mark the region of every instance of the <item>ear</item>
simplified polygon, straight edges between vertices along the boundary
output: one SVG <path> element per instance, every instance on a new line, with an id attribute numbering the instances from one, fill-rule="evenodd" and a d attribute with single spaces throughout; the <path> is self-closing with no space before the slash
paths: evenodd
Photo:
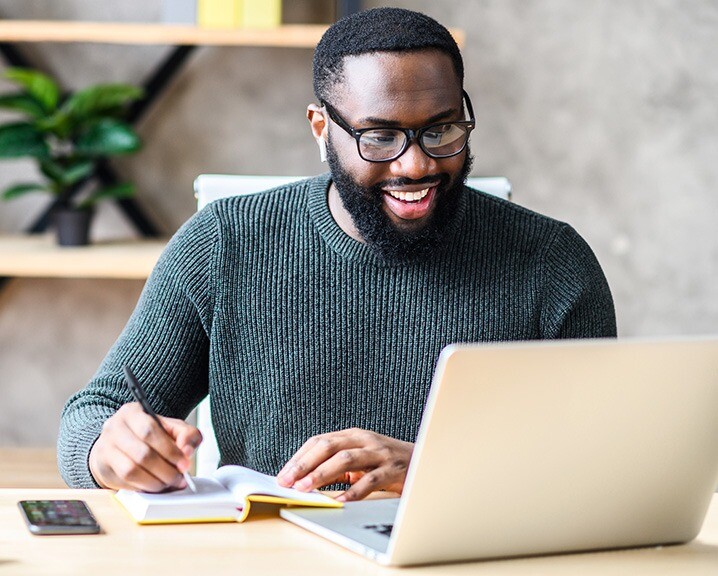
<path id="1" fill-rule="evenodd" d="M 310 123 L 311 129 L 319 147 L 321 162 L 326 162 L 327 158 L 326 146 L 328 125 L 326 121 L 325 112 L 323 108 L 315 104 L 310 104 L 307 109 L 307 117 Z"/>
<path id="2" fill-rule="evenodd" d="M 321 139 L 326 142 L 327 138 L 327 134 L 328 124 L 326 120 L 324 109 L 316 104 L 310 104 L 307 108 L 307 119 L 309 120 L 313 136 L 318 140 Z"/>

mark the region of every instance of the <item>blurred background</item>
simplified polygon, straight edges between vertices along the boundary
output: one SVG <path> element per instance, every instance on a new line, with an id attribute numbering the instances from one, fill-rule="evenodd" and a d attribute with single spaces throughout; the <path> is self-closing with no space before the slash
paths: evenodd
<path id="1" fill-rule="evenodd" d="M 635 0 L 630 2 L 589 0 L 427 0 L 380 2 L 365 0 L 364 8 L 389 5 L 424 11 L 447 26 L 465 30 L 466 89 L 473 101 L 479 124 L 472 136 L 475 176 L 505 175 L 513 182 L 515 202 L 572 224 L 592 246 L 607 275 L 616 302 L 619 330 L 622 337 L 718 333 L 718 66 L 718 4 L 713 0 Z M 199 47 L 176 79 L 137 126 L 145 144 L 141 152 L 112 164 L 138 186 L 138 201 L 165 235 L 171 235 L 196 209 L 191 183 L 200 172 L 313 175 L 323 171 L 305 116 L 306 105 L 313 101 L 310 48 Z M 143 287 L 142 280 L 11 279 L 0 292 L 0 446 L 50 446 L 55 442 L 60 411 L 67 397 L 85 384 L 123 327 Z M 103 44 L 21 43 L 15 48 L 69 90 L 100 82 L 142 83 L 172 47 Z M 95 2 L 91 0 L 0 0 L 0 18 L 138 22 L 160 22 L 162 1 Z M 46 197 L 31 195 L 0 205 L 0 234 L 20 234 L 47 204 Z M 334 2 L 327 0 L 284 1 L 284 22 L 327 23 L 334 18 Z M 112 203 L 104 203 L 94 226 L 93 239 L 126 238 L 138 235 Z M 31 161 L 0 161 L 0 188 L 35 175 Z M 9 83 L 0 81 L 0 93 L 12 90 Z"/>

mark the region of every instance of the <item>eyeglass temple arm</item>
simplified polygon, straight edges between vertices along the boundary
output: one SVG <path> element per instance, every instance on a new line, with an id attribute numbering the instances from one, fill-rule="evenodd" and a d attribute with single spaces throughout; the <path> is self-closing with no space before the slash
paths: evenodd
<path id="1" fill-rule="evenodd" d="M 473 107 L 470 98 L 468 94 L 465 90 L 462 89 L 462 93 L 464 100 L 466 104 L 467 111 L 469 114 L 469 118 L 471 121 L 475 121 L 475 119 Z"/>

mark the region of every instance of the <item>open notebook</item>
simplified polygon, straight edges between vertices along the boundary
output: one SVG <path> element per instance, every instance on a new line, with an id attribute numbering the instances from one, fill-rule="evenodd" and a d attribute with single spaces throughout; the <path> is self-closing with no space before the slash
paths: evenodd
<path id="1" fill-rule="evenodd" d="M 307 493 L 279 486 L 274 477 L 241 466 L 227 465 L 216 470 L 210 478 L 194 478 L 197 492 L 192 492 L 189 488 L 173 492 L 157 493 L 148 493 L 120 490 L 116 493 L 115 497 L 138 523 L 147 524 L 244 521 L 248 517 L 252 502 L 259 502 L 283 505 L 296 505 L 318 507 L 343 507 L 341 503 L 317 491 Z"/>

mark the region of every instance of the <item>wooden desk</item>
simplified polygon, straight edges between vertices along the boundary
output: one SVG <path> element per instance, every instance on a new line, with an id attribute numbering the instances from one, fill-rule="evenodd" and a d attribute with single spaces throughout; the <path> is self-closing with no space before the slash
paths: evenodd
<path id="1" fill-rule="evenodd" d="M 718 574 L 718 493 L 713 499 L 703 530 L 696 540 L 686 545 L 618 551 L 401 569 L 384 568 L 280 519 L 272 508 L 255 515 L 243 524 L 214 524 L 138 526 L 113 498 L 111 491 L 40 488 L 33 487 L 63 485 L 56 471 L 54 449 L 0 448 L 0 486 L 27 486 L 0 489 L 0 575 L 57 575 L 100 574 L 104 576 L 136 574 L 169 575 L 241 574 L 334 576 L 407 574 L 430 575 L 477 574 L 521 575 L 550 574 L 572 576 L 625 574 L 653 576 L 682 576 Z M 17 509 L 18 499 L 77 498 L 86 500 L 101 524 L 104 533 L 97 536 L 70 536 L 36 537 L 28 532 Z"/>
<path id="2" fill-rule="evenodd" d="M 0 575 L 51 574 L 57 575 L 100 574 L 104 576 L 135 574 L 191 574 L 195 575 L 218 574 L 330 575 L 413 574 L 427 575 L 490 574 L 533 575 L 537 574 L 582 575 L 642 574 L 653 576 L 666 575 L 705 575 L 718 573 L 718 497 L 714 498 L 707 521 L 698 539 L 688 545 L 632 550 L 424 567 L 409 569 L 386 569 L 280 519 L 272 512 L 261 513 L 242 524 L 225 524 L 137 526 L 113 498 L 111 492 L 99 490 L 1 489 L 0 494 Z M 36 537 L 28 532 L 16 507 L 17 500 L 34 498 L 81 498 L 87 501 L 103 528 L 103 534 L 95 536 L 70 536 Z"/>
<path id="3" fill-rule="evenodd" d="M 51 574 L 56 575 L 100 574 L 104 576 L 135 574 L 170 575 L 240 574 L 246 576 L 255 574 L 291 576 L 416 574 L 421 575 L 483 574 L 520 575 L 550 574 L 571 576 L 628 574 L 652 576 L 669 575 L 673 576 L 710 575 L 718 573 L 718 496 L 714 497 L 707 520 L 699 537 L 688 545 L 654 548 L 424 567 L 405 569 L 386 569 L 282 520 L 272 511 L 263 511 L 242 524 L 217 524 L 137 526 L 113 498 L 111 492 L 100 490 L 0 489 L 0 574 L 25 575 Z M 103 527 L 103 534 L 95 536 L 32 536 L 26 528 L 17 509 L 18 499 L 79 498 L 86 500 Z"/>

